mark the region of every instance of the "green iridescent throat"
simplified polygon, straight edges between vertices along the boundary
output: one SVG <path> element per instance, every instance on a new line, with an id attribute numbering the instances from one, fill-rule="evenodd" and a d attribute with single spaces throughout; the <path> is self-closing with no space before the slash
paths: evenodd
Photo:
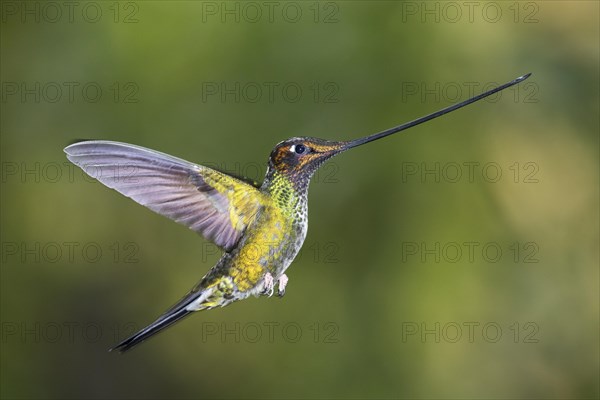
<path id="1" fill-rule="evenodd" d="M 265 191 L 271 195 L 271 197 L 280 209 L 284 210 L 291 214 L 298 211 L 305 205 L 308 187 L 308 179 L 305 184 L 298 185 L 298 182 L 294 183 L 289 177 L 281 173 L 276 170 L 272 170 L 267 176 L 263 184 L 261 189 Z"/>

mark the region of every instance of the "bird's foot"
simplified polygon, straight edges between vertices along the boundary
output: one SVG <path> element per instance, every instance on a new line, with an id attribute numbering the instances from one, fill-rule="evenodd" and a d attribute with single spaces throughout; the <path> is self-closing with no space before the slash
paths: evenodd
<path id="1" fill-rule="evenodd" d="M 268 272 L 267 272 L 264 278 L 263 289 L 261 293 L 261 294 L 266 295 L 270 297 L 273 295 L 274 289 L 274 279 L 272 275 Z"/>
<path id="2" fill-rule="evenodd" d="M 278 295 L 279 297 L 283 297 L 285 293 L 285 289 L 289 279 L 286 274 L 283 274 L 279 277 L 278 282 Z"/>

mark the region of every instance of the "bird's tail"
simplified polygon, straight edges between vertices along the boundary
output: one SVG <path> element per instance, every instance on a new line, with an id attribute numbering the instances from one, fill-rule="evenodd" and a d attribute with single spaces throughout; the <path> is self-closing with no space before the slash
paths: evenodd
<path id="1" fill-rule="evenodd" d="M 182 319 L 198 309 L 190 310 L 188 306 L 195 301 L 209 293 L 203 291 L 196 288 L 187 295 L 162 315 L 155 321 L 143 329 L 126 339 L 109 350 L 110 352 L 115 350 L 121 353 L 125 352 L 129 350 L 151 337 Z"/>
<path id="2" fill-rule="evenodd" d="M 127 351 L 168 327 L 193 312 L 183 308 L 164 318 L 160 318 L 148 326 L 112 348 L 108 351 L 118 351 L 122 353 Z"/>

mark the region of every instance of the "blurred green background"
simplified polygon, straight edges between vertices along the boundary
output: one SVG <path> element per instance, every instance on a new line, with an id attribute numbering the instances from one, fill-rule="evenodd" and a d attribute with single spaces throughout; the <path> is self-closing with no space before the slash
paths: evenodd
<path id="1" fill-rule="evenodd" d="M 599 6 L 597 2 L 253 2 L 3 2 L 1 31 L 2 287 L 1 396 L 9 398 L 597 398 L 599 367 L 599 142 Z M 438 109 L 530 71 L 534 75 L 517 88 L 401 134 L 332 159 L 311 183 L 309 233 L 302 253 L 289 270 L 290 282 L 285 298 L 256 298 L 193 316 L 123 357 L 105 350 L 155 318 L 194 285 L 219 257 L 217 249 L 189 230 L 151 212 L 86 177 L 66 161 L 62 149 L 75 139 L 97 138 L 133 143 L 260 180 L 271 147 L 292 135 L 346 140 L 379 131 Z"/>

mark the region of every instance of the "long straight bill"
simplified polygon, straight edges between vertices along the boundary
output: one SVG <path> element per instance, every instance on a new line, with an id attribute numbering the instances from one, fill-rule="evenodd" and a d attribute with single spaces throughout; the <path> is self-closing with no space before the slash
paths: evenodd
<path id="1" fill-rule="evenodd" d="M 446 114 L 473 103 L 496 93 L 519 83 L 523 81 L 529 77 L 532 73 L 528 73 L 502 85 L 464 101 L 453 105 L 433 113 L 403 124 L 378 133 L 373 134 L 363 138 L 345 142 L 344 148 L 347 149 L 362 145 L 410 128 Z"/>

